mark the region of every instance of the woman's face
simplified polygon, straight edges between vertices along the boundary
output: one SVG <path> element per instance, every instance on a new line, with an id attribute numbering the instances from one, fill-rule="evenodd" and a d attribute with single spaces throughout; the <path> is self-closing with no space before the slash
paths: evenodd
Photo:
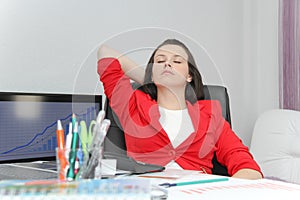
<path id="1" fill-rule="evenodd" d="M 186 83 L 191 81 L 191 76 L 189 75 L 188 60 L 188 55 L 182 47 L 175 45 L 164 45 L 157 50 L 154 56 L 154 61 L 152 73 L 152 78 L 154 83 L 158 86 L 160 85 L 168 87 L 177 86 L 175 87 L 181 86 L 185 87 Z"/>

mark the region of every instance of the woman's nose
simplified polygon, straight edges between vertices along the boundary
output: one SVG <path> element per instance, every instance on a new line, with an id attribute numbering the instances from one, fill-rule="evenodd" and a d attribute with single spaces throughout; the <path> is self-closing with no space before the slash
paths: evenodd
<path id="1" fill-rule="evenodd" d="M 166 59 L 165 64 L 166 69 L 168 67 L 172 67 L 171 63 L 168 59 L 167 61 Z"/>

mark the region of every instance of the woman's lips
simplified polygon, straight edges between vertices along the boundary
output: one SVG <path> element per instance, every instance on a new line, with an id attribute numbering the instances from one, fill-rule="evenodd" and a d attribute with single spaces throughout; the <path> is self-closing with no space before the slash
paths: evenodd
<path id="1" fill-rule="evenodd" d="M 166 75 L 171 74 L 169 75 L 174 75 L 174 73 L 173 72 L 168 70 L 164 70 L 162 73 L 162 75 Z"/>

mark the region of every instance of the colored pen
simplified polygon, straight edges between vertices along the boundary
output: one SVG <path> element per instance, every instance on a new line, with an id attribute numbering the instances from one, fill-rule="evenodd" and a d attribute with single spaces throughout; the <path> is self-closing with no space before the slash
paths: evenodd
<path id="1" fill-rule="evenodd" d="M 74 132 L 74 129 L 76 121 L 76 116 L 73 112 L 71 120 L 72 124 L 72 129 Z"/>
<path id="2" fill-rule="evenodd" d="M 56 132 L 57 140 L 58 147 L 59 149 L 63 149 L 65 144 L 64 137 L 64 131 L 62 127 L 61 121 L 59 119 L 57 122 L 57 128 Z"/>
<path id="3" fill-rule="evenodd" d="M 227 181 L 230 179 L 226 177 L 222 177 L 220 178 L 208 179 L 204 180 L 190 181 L 185 182 L 171 183 L 163 183 L 158 185 L 168 187 L 179 186 L 183 186 L 187 185 L 200 184 L 209 183 L 216 182 Z"/>
<path id="4" fill-rule="evenodd" d="M 72 129 L 72 124 L 70 121 L 69 125 L 69 129 L 68 133 L 66 137 L 66 143 L 65 147 L 68 149 L 72 148 L 71 147 L 72 141 L 72 134 L 73 136 Z"/>
<path id="5" fill-rule="evenodd" d="M 69 180 L 73 180 L 75 177 L 75 170 L 76 154 L 77 156 L 76 150 L 78 142 L 79 137 L 78 134 L 78 122 L 75 122 L 74 128 L 73 131 L 72 142 L 69 156 L 69 160 L 70 166 L 67 175 L 67 179 Z"/>
<path id="6" fill-rule="evenodd" d="M 62 127 L 61 121 L 59 119 L 57 122 L 57 131 L 56 129 L 57 142 L 58 146 L 57 153 L 60 165 L 59 175 L 59 179 L 62 180 L 66 179 L 65 178 L 65 174 L 64 172 L 68 163 L 68 162 L 64 154 L 64 151 L 63 151 L 65 143 L 64 142 L 64 131 Z"/>

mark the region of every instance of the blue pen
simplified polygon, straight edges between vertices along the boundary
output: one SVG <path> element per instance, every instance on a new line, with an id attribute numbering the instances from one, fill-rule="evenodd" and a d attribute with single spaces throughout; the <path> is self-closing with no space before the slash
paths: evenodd
<path id="1" fill-rule="evenodd" d="M 80 144 L 79 148 L 77 152 L 77 156 L 79 163 L 80 166 L 83 166 L 84 158 L 84 152 L 83 152 L 81 144 Z"/>
<path id="2" fill-rule="evenodd" d="M 82 126 L 78 125 L 78 129 L 79 141 L 78 140 L 79 144 L 79 147 L 77 153 L 77 157 L 79 162 L 79 166 L 82 166 L 83 165 L 84 157 L 84 152 L 82 148 L 82 145 L 80 135 L 81 131 L 81 127 Z"/>
<path id="3" fill-rule="evenodd" d="M 75 170 L 76 174 L 75 172 L 75 180 L 77 180 L 81 178 L 81 174 L 82 170 L 85 166 L 84 165 L 84 153 L 82 149 L 82 146 L 80 140 L 79 141 L 79 147 L 76 155 L 77 157 L 76 156 Z M 78 164 L 76 167 L 76 163 Z"/>

